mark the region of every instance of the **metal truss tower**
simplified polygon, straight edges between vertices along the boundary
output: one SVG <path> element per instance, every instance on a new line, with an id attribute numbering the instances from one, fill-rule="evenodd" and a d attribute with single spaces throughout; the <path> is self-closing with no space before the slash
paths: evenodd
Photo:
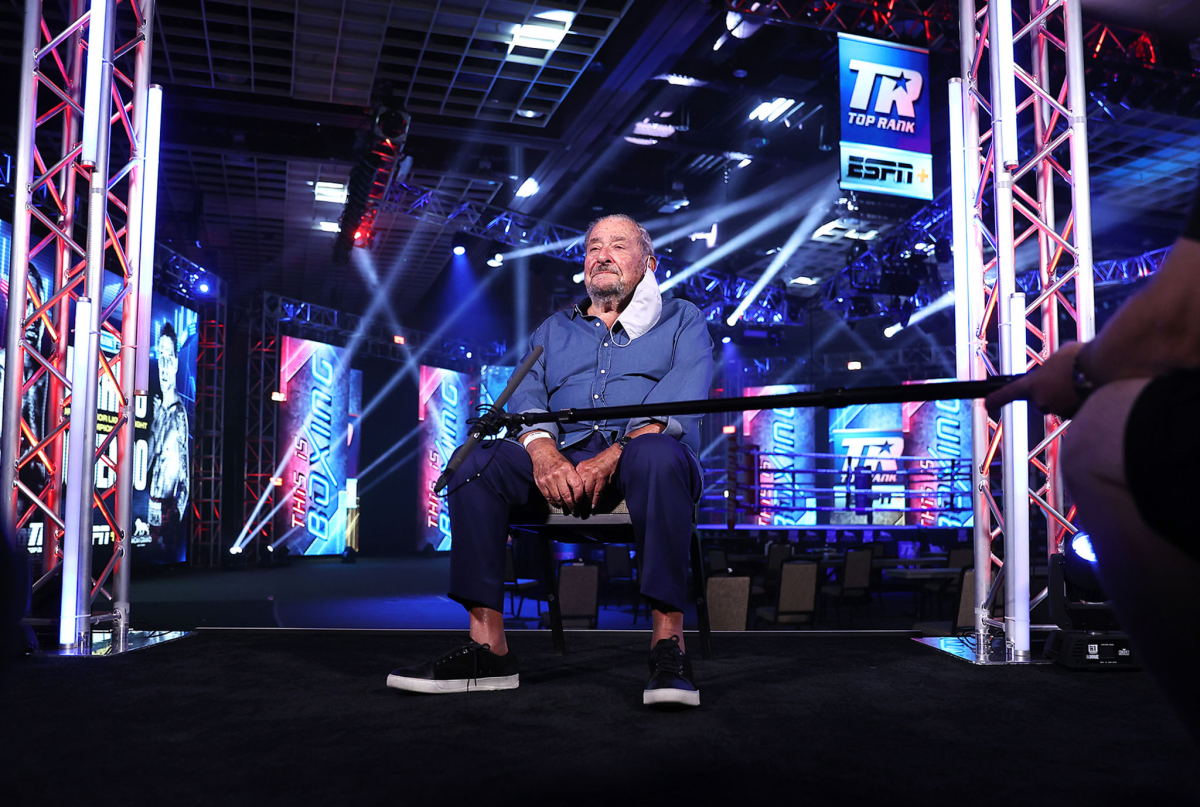
<path id="1" fill-rule="evenodd" d="M 10 541 L 37 529 L 42 530 L 43 574 L 37 588 L 58 573 L 63 578 L 58 641 L 71 652 L 89 652 L 93 624 L 111 623 L 114 651 L 127 649 L 136 401 L 148 389 L 148 343 L 160 88 L 149 87 L 153 0 L 129 2 L 70 0 L 67 23 L 44 16 L 41 0 L 26 0 L 24 19 L 11 265 L 9 270 L 0 485 L 5 494 L 0 512 Z M 43 278 L 33 262 L 43 253 L 53 256 L 53 276 Z M 93 564 L 93 538 L 108 558 L 98 573 Z M 100 407 L 117 414 L 98 423 Z M 110 321 L 120 310 L 120 327 Z"/>
<path id="2" fill-rule="evenodd" d="M 961 78 L 950 81 L 956 289 L 956 312 L 959 378 L 968 379 L 1023 372 L 1040 364 L 1060 346 L 1060 315 L 1074 327 L 1062 336 L 1086 341 L 1094 336 L 1093 274 L 1081 0 L 1034 0 L 1019 9 L 1009 0 L 960 0 Z M 973 411 L 977 662 L 1022 662 L 1030 660 L 1030 609 L 1045 597 L 1045 591 L 1030 597 L 1030 511 L 1045 519 L 1048 554 L 1058 552 L 1064 538 L 1075 532 L 1074 509 L 1066 507 L 1058 449 L 1067 423 L 1048 415 L 1030 437 L 1027 407 L 1022 401 L 1006 407 L 999 423 L 990 420 L 982 401 L 974 401 Z M 1037 245 L 1038 281 L 1025 295 L 1016 282 L 1016 248 L 1028 241 Z M 1004 651 L 993 652 L 992 639 L 1003 633 Z M 992 476 L 998 458 L 1003 469 L 1001 481 Z M 993 548 L 1002 537 L 1002 558 Z M 1003 619 L 992 616 L 1003 606 Z"/>
<path id="3" fill-rule="evenodd" d="M 280 335 L 279 322 L 282 315 L 276 298 L 264 294 L 263 299 L 250 310 L 248 328 L 247 379 L 247 427 L 243 499 L 244 525 L 258 525 L 253 535 L 247 536 L 245 543 L 251 557 L 260 560 L 274 537 L 274 519 L 262 517 L 274 510 L 274 483 L 278 460 L 277 432 L 278 410 L 276 398 L 280 382 Z"/>
<path id="4" fill-rule="evenodd" d="M 226 300 L 223 291 L 218 299 L 199 303 L 199 314 L 197 370 L 196 433 L 197 446 L 193 458 L 191 502 L 192 506 L 192 537 L 188 560 L 194 566 L 216 567 L 220 562 L 222 541 L 221 526 L 224 442 L 225 382 L 225 367 L 227 324 Z"/>

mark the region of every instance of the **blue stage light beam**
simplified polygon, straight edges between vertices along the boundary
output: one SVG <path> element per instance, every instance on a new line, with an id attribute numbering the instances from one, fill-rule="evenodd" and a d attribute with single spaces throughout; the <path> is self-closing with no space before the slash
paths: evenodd
<path id="1" fill-rule="evenodd" d="M 340 368 L 336 380 L 340 381 L 341 377 L 346 373 L 359 345 L 382 307 L 386 304 L 392 287 L 400 274 L 406 255 L 402 254 L 393 263 L 381 288 L 381 292 L 372 296 L 371 302 L 345 348 L 347 359 Z M 261 493 L 250 515 L 230 550 L 234 554 L 242 551 L 252 538 L 253 532 L 251 525 L 267 523 L 259 520 L 259 515 L 273 492 L 273 485 L 267 485 Z M 311 424 L 313 413 L 311 409 L 287 451 L 282 454 L 282 459 L 273 473 L 273 478 L 278 478 L 294 452 L 302 435 Z M 370 261 L 370 255 L 360 250 L 355 252 L 354 261 Z M 369 271 L 375 272 L 372 265 Z"/>
<path id="2" fill-rule="evenodd" d="M 358 477 L 360 481 L 364 479 L 379 465 L 394 453 L 410 441 L 420 433 L 420 426 L 419 424 L 390 447 L 363 470 L 359 472 Z"/>
<path id="3" fill-rule="evenodd" d="M 397 470 L 413 460 L 422 450 L 420 446 L 410 451 L 382 473 L 368 485 L 360 490 L 360 498 L 369 491 Z"/>
<path id="4" fill-rule="evenodd" d="M 497 279 L 504 268 L 503 264 L 489 272 L 460 303 L 417 351 L 412 353 L 407 363 L 400 368 L 365 406 L 359 417 L 360 426 L 375 409 L 383 399 L 403 378 L 406 373 L 416 372 L 422 357 L 431 345 L 438 341 L 447 330 L 470 308 L 474 305 L 485 290 Z"/>
<path id="5" fill-rule="evenodd" d="M 727 319 L 726 324 L 732 327 L 744 314 L 765 288 L 779 273 L 799 248 L 808 241 L 825 216 L 827 206 L 838 190 L 836 178 L 827 181 L 820 186 L 815 194 L 816 198 L 812 202 L 809 211 L 801 220 L 781 249 L 773 257 L 770 263 L 758 279 L 747 292 Z"/>
<path id="6" fill-rule="evenodd" d="M 803 198 L 787 204 L 779 210 L 767 216 L 715 249 L 687 268 L 675 273 L 671 277 L 660 282 L 660 289 L 666 291 L 759 238 L 802 215 L 805 211 L 806 202 Z"/>

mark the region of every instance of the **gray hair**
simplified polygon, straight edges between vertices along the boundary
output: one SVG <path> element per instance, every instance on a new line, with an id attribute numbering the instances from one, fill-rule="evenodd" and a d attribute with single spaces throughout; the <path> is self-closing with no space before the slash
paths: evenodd
<path id="1" fill-rule="evenodd" d="M 625 214 L 610 214 L 596 219 L 588 225 L 582 242 L 586 251 L 587 245 L 593 230 L 599 223 L 606 220 L 615 219 L 625 221 L 633 225 L 636 229 L 638 236 L 638 243 L 643 259 L 655 258 L 655 254 L 651 237 L 646 229 L 640 222 Z"/>

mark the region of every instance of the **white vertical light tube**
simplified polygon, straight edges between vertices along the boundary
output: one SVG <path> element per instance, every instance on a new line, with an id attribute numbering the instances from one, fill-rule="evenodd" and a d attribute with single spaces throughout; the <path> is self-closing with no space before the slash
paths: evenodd
<path id="1" fill-rule="evenodd" d="M 62 543 L 62 592 L 60 603 L 59 644 L 64 647 L 84 646 L 90 638 L 90 558 L 79 541 L 65 539 Z M 76 325 L 70 375 L 73 389 L 82 392 L 87 386 L 90 369 L 87 361 L 90 334 L 85 324 L 91 322 L 92 300 L 82 296 L 76 303 Z M 82 501 L 83 491 L 81 485 L 67 485 L 66 489 L 65 520 L 66 536 L 85 534 L 90 542 L 92 517 L 90 494 L 86 503 Z M 83 440 L 68 440 L 68 469 L 90 469 L 92 465 L 87 446 Z M 83 406 L 81 402 L 74 405 L 82 410 Z"/>
<path id="2" fill-rule="evenodd" d="M 971 319 L 969 310 L 968 275 L 969 266 L 968 217 L 974 210 L 968 199 L 965 179 L 964 104 L 965 84 L 960 77 L 949 80 L 950 163 L 952 203 L 952 221 L 956 362 L 956 378 L 961 381 L 971 380 Z"/>
<path id="3" fill-rule="evenodd" d="M 1005 631 L 1010 661 L 1028 661 L 1030 657 L 1029 538 L 1029 518 L 1028 405 L 1023 401 L 1017 401 L 1004 407 L 1002 418 L 1004 433 L 1004 461 Z M 1008 306 L 1007 322 L 1001 324 L 1001 338 L 1007 340 L 1014 372 L 1023 372 L 1026 367 L 1026 322 L 1024 293 L 1014 293 L 1005 302 Z"/>
<path id="4" fill-rule="evenodd" d="M 998 161 L 1010 169 L 1018 164 L 1014 53 L 1011 0 L 990 0 L 988 7 L 990 35 L 989 44 L 993 55 L 991 63 L 993 67 L 991 80 L 996 86 L 993 96 L 993 125 L 1000 130 Z"/>
<path id="5" fill-rule="evenodd" d="M 141 395 L 149 389 L 150 321 L 150 311 L 154 271 L 154 247 L 155 243 L 162 104 L 162 85 L 150 85 L 147 96 L 146 135 L 141 234 L 139 247 L 140 255 L 137 294 L 139 315 L 137 341 L 135 390 Z"/>
<path id="6" fill-rule="evenodd" d="M 107 113 L 111 103 L 103 91 L 105 84 L 103 78 L 106 67 L 111 70 L 111 63 L 106 64 L 105 55 L 110 21 L 109 10 L 109 0 L 92 0 L 88 28 L 88 49 L 86 65 L 81 163 L 95 166 L 97 158 L 97 135 L 101 124 L 108 126 Z"/>

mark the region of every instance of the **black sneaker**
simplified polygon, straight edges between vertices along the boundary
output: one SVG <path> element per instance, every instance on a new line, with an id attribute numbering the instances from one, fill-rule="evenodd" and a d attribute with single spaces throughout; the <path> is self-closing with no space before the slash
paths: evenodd
<path id="1" fill-rule="evenodd" d="M 692 672 L 690 660 L 679 646 L 679 636 L 674 636 L 660 640 L 651 651 L 649 659 L 650 677 L 644 692 L 644 705 L 662 704 L 676 704 L 690 706 L 699 706 L 699 692 L 692 682 Z"/>
<path id="2" fill-rule="evenodd" d="M 519 686 L 518 668 L 515 654 L 511 651 L 502 656 L 491 653 L 489 644 L 480 644 L 472 641 L 467 644 L 452 650 L 438 660 L 411 667 L 394 670 L 387 678 L 387 686 L 407 691 L 436 694 L 485 690 L 499 690 L 514 689 Z"/>

